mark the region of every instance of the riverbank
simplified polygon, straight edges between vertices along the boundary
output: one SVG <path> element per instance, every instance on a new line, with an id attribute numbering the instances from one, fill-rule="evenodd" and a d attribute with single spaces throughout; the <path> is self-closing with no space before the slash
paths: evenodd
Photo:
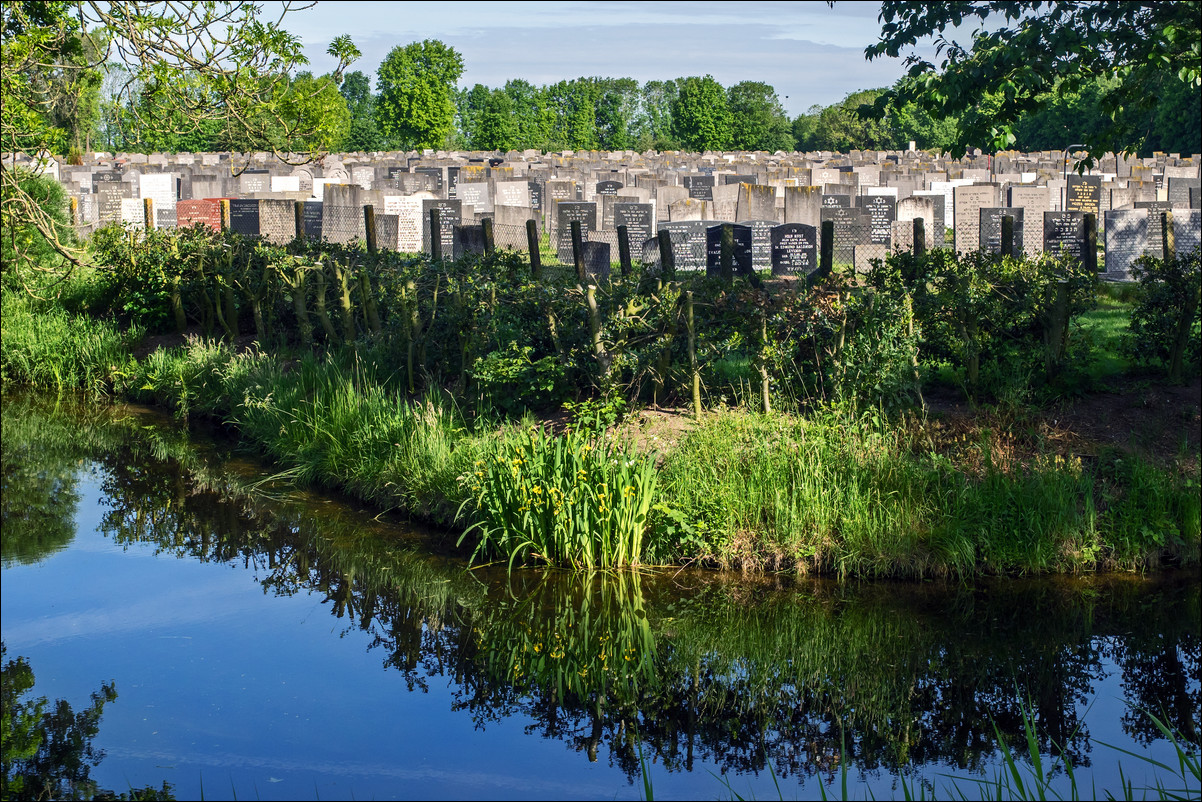
<path id="1" fill-rule="evenodd" d="M 621 560 L 622 544 L 596 558 L 595 565 L 695 563 L 748 570 L 794 570 L 845 577 L 903 577 L 1154 569 L 1199 564 L 1199 495 L 1196 382 L 1184 393 L 1156 386 L 1134 387 L 1134 395 L 1171 395 L 1156 438 L 1107 439 L 1071 421 L 1108 414 L 1096 395 L 1066 407 L 1064 426 L 1054 410 L 981 408 L 971 411 L 931 404 L 926 415 L 862 415 L 828 406 L 800 414 L 760 414 L 725 406 L 694 419 L 676 413 L 680 425 L 639 424 L 656 416 L 633 414 L 599 441 L 591 437 L 607 420 L 577 421 L 549 443 L 565 442 L 580 455 L 592 443 L 610 442 L 609 459 L 579 464 L 595 474 L 557 490 L 573 500 L 539 506 L 561 475 L 551 467 L 544 485 L 511 463 L 537 455 L 528 432 L 539 420 L 503 421 L 480 409 L 464 409 L 437 389 L 411 401 L 385 366 L 395 362 L 395 344 L 382 337 L 324 353 L 265 352 L 192 336 L 181 346 L 147 350 L 142 334 L 6 293 L 3 312 L 3 381 L 51 389 L 73 388 L 168 407 L 184 420 L 202 415 L 234 428 L 240 441 L 297 481 L 338 489 L 382 509 L 394 509 L 445 528 L 452 540 L 466 529 L 491 534 L 498 549 L 477 556 L 539 563 L 547 554 L 522 539 L 541 526 L 549 542 L 603 525 L 617 533 L 623 525 L 642 540 L 632 559 Z M 652 462 L 653 472 L 636 488 L 618 473 L 639 460 Z M 491 470 L 494 484 L 479 481 Z M 460 543 L 470 553 L 475 540 Z"/>

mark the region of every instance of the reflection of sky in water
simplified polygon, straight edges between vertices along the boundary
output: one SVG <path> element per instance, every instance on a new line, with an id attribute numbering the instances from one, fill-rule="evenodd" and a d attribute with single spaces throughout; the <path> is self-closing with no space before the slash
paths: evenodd
<path id="1" fill-rule="evenodd" d="M 77 537 L 70 547 L 34 565 L 5 567 L 2 584 L 3 634 L 9 657 L 27 656 L 37 677 L 36 693 L 81 706 L 102 681 L 115 680 L 119 697 L 106 709 L 96 744 L 109 753 L 93 776 L 103 787 L 119 790 L 168 780 L 182 798 L 316 798 L 543 797 L 638 798 L 643 790 L 602 754 L 593 765 L 567 742 L 524 731 L 533 722 L 523 714 L 477 729 L 468 711 L 453 712 L 455 684 L 451 677 L 429 677 L 427 690 L 410 690 L 400 672 L 382 669 L 384 650 L 367 651 L 371 636 L 331 615 L 320 594 L 270 595 L 241 566 L 155 556 L 152 545 L 117 546 L 97 533 L 103 510 L 97 476 L 81 479 Z M 1105 675 L 1085 722 L 1093 738 L 1092 770 L 1084 773 L 1084 787 L 1114 788 L 1118 778 L 1115 757 L 1099 740 L 1136 749 L 1116 725 L 1125 710 L 1115 666 L 1104 661 Z M 717 777 L 717 766 L 698 762 L 692 774 L 651 767 L 658 796 L 714 797 L 732 792 L 748 797 L 775 798 L 779 793 L 769 775 L 731 777 L 731 791 Z M 886 772 L 864 774 L 851 770 L 852 795 L 901 796 L 901 786 Z M 817 779 L 781 781 L 784 796 L 817 796 Z M 949 767 L 932 765 L 922 771 L 941 788 Z M 1122 756 L 1123 770 L 1139 784 L 1144 766 Z M 1163 759 L 1170 753 L 1162 742 L 1152 750 Z"/>

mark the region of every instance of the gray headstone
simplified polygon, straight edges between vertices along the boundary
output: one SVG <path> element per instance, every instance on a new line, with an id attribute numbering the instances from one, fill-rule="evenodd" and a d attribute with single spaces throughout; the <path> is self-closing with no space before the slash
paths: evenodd
<path id="1" fill-rule="evenodd" d="M 962 253 L 976 250 L 981 247 L 980 230 L 980 210 L 984 208 L 998 207 L 999 194 L 997 187 L 987 186 L 964 185 L 955 187 L 954 192 L 955 206 L 954 213 L 955 225 L 954 240 L 956 253 Z"/>
<path id="2" fill-rule="evenodd" d="M 1132 281 L 1131 269 L 1137 259 L 1149 252 L 1150 214 L 1148 209 L 1135 209 L 1133 210 L 1111 210 L 1104 213 L 1104 260 L 1102 266 L 1103 278 L 1114 281 Z"/>

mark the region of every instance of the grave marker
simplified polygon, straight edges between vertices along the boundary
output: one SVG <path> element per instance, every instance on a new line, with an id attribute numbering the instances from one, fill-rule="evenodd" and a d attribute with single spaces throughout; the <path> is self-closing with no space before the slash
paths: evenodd
<path id="1" fill-rule="evenodd" d="M 797 223 L 787 223 L 770 229 L 771 251 L 771 264 L 773 275 L 808 275 L 818 268 L 818 229 L 814 226 Z"/>

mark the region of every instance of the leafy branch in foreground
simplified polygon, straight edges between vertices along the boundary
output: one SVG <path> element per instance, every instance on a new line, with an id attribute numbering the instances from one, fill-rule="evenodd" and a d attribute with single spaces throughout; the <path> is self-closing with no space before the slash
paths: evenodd
<path id="1" fill-rule="evenodd" d="M 307 63 L 299 38 L 281 27 L 284 19 L 297 5 L 286 1 L 277 20 L 267 19 L 259 5 L 248 2 L 193 3 L 103 2 L 13 2 L 2 5 L 0 20 L 0 151 L 33 153 L 61 149 L 75 130 L 75 146 L 79 147 L 81 116 L 88 116 L 103 75 L 116 76 L 115 97 L 126 125 L 145 120 L 181 132 L 204 126 L 217 130 L 230 151 L 268 151 L 287 161 L 300 142 L 309 152 L 298 157 L 303 161 L 335 146 L 346 135 L 345 126 L 330 126 L 327 113 L 331 101 L 342 102 L 346 126 L 345 102 L 335 89 L 345 68 L 360 55 L 348 36 L 336 37 L 328 50 L 338 61 L 335 71 L 324 80 L 305 79 L 294 71 Z M 13 165 L 0 165 L 5 225 L 31 226 L 69 262 L 78 264 L 83 252 L 58 236 L 51 216 L 23 189 Z"/>
<path id="2" fill-rule="evenodd" d="M 1178 81 L 1195 88 L 1202 86 L 1202 3 L 1194 0 L 1170 3 L 1021 2 L 993 1 L 952 3 L 882 2 L 880 18 L 882 25 L 880 41 L 865 50 L 867 60 L 906 55 L 907 77 L 875 101 L 874 114 L 882 115 L 887 106 L 913 102 L 930 113 L 959 119 L 959 131 L 951 150 L 959 153 L 971 146 L 1004 149 L 1016 140 L 1012 128 L 1023 114 L 1034 111 L 1100 77 L 1114 80 L 1101 99 L 1101 109 L 1109 119 L 1096 133 L 1084 137 L 1088 164 L 1106 152 L 1133 152 L 1141 145 L 1141 121 L 1153 113 L 1167 83 Z M 968 45 L 951 38 L 947 28 L 980 23 Z M 933 37 L 938 65 L 917 50 Z"/>

